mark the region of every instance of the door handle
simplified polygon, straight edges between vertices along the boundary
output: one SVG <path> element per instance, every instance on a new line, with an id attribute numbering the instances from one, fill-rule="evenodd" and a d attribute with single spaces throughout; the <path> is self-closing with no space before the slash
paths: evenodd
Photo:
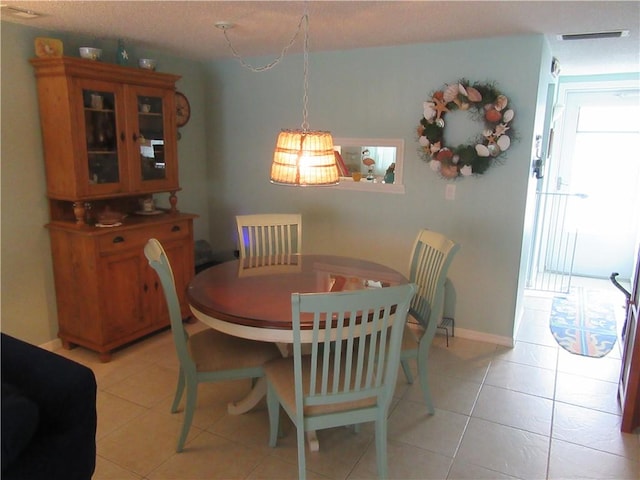
<path id="1" fill-rule="evenodd" d="M 543 162 L 542 164 L 542 159 L 538 158 L 537 158 L 535 159 L 534 160 L 534 165 L 533 172 L 535 176 L 536 179 L 542 179 L 544 176 L 542 172 Z"/>

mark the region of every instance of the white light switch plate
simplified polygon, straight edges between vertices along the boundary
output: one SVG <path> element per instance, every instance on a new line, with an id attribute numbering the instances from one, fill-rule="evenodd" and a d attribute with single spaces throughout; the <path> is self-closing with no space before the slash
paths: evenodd
<path id="1" fill-rule="evenodd" d="M 456 185 L 454 184 L 447 184 L 445 190 L 445 199 L 448 200 L 453 200 L 455 199 L 456 191 Z"/>

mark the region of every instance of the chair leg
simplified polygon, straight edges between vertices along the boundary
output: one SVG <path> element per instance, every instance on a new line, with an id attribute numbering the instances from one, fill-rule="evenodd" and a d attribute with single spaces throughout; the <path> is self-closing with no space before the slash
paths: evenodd
<path id="1" fill-rule="evenodd" d="M 182 451 L 192 422 L 197 400 L 197 383 L 195 379 L 187 378 L 186 381 L 186 401 L 184 411 L 183 425 L 176 449 L 177 453 Z"/>
<path id="2" fill-rule="evenodd" d="M 171 413 L 176 413 L 184 391 L 185 383 L 184 373 L 182 367 L 179 368 L 178 378 L 176 390 L 173 402 L 171 408 Z"/>
<path id="3" fill-rule="evenodd" d="M 431 397 L 428 381 L 428 352 L 429 342 L 423 342 L 421 341 L 419 346 L 417 362 L 418 366 L 418 373 L 420 385 L 428 412 L 432 416 L 435 412 L 435 411 Z"/>
<path id="4" fill-rule="evenodd" d="M 388 478 L 387 446 L 387 420 L 385 415 L 383 412 L 376 421 L 375 426 L 376 461 L 378 477 L 380 479 L 384 479 Z"/>
<path id="5" fill-rule="evenodd" d="M 306 480 L 306 471 L 305 448 L 305 438 L 304 425 L 302 420 L 296 427 L 297 444 L 298 454 L 298 468 L 299 472 L 298 477 L 299 480 Z"/>
<path id="6" fill-rule="evenodd" d="M 267 404 L 270 428 L 269 445 L 271 447 L 275 447 L 277 443 L 277 440 L 280 428 L 279 413 L 280 415 L 280 403 L 276 393 L 271 384 L 267 382 Z"/>
<path id="7" fill-rule="evenodd" d="M 414 380 L 413 377 L 412 373 L 410 369 L 409 363 L 407 358 L 401 358 L 401 364 L 405 377 L 406 377 L 407 383 L 412 384 Z"/>

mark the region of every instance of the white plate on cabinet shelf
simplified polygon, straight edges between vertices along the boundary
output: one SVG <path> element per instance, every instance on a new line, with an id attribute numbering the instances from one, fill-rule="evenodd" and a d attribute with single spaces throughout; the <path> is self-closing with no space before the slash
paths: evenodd
<path id="1" fill-rule="evenodd" d="M 98 227 L 104 228 L 121 226 L 122 224 L 122 222 L 118 222 L 114 223 L 107 223 L 109 224 L 96 223 L 95 226 Z"/>

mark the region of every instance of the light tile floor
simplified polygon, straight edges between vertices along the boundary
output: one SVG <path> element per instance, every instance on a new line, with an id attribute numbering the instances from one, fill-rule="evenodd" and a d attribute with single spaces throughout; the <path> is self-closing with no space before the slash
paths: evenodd
<path id="1" fill-rule="evenodd" d="M 418 384 L 408 385 L 401 372 L 389 418 L 388 451 L 391 478 L 404 479 L 640 479 L 640 435 L 620 433 L 620 413 L 616 398 L 620 354 L 618 348 L 600 360 L 568 354 L 556 344 L 547 327 L 552 296 L 527 293 L 525 315 L 514 349 L 453 337 L 447 349 L 443 336 L 437 336 L 430 352 L 430 378 L 436 409 L 434 417 L 425 412 Z M 202 385 L 199 391 L 198 406 L 185 450 L 178 455 L 174 450 L 183 415 L 169 413 L 177 375 L 177 361 L 168 330 L 116 352 L 111 363 L 101 364 L 95 354 L 81 348 L 58 352 L 93 368 L 98 382 L 97 469 L 93 480 L 162 479 L 278 479 L 297 477 L 295 433 L 290 425 L 276 448 L 267 447 L 268 421 L 264 403 L 248 414 L 233 417 L 226 413 L 227 402 L 242 397 L 249 387 L 248 380 Z M 318 431 L 321 451 L 307 454 L 308 478 L 365 479 L 376 478 L 373 429 L 366 425 L 358 434 L 345 427 Z M 205 327 L 197 323 L 187 325 L 190 331 Z M 621 293 L 616 299 L 623 305 L 624 299 Z"/>

